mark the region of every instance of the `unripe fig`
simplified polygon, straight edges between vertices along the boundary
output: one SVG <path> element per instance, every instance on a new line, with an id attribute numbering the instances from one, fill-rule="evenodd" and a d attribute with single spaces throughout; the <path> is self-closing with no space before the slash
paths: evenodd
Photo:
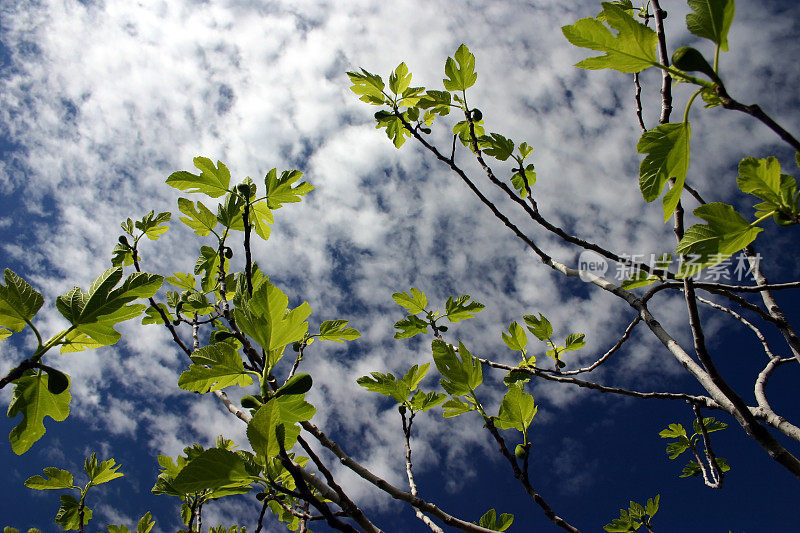
<path id="1" fill-rule="evenodd" d="M 526 447 L 522 444 L 518 444 L 515 449 L 515 455 L 518 459 L 522 460 L 526 458 L 528 451 Z"/>
<path id="2" fill-rule="evenodd" d="M 176 319 L 172 321 L 173 326 L 179 326 L 181 323 L 180 319 Z"/>
<path id="3" fill-rule="evenodd" d="M 56 395 L 65 391 L 69 386 L 69 380 L 67 375 L 53 368 L 48 367 L 43 369 L 48 373 L 48 380 L 47 387 L 49 392 Z"/>
<path id="4" fill-rule="evenodd" d="M 243 183 L 242 183 L 238 185 L 237 185 L 236 189 L 239 194 L 246 198 L 250 197 L 250 188 L 247 184 Z"/>
<path id="5" fill-rule="evenodd" d="M 262 403 L 259 399 L 254 396 L 250 395 L 244 395 L 241 399 L 241 403 L 242 407 L 251 409 L 255 409 L 261 407 Z"/>
<path id="6" fill-rule="evenodd" d="M 401 415 L 404 415 L 406 412 L 406 406 L 402 404 L 400 406 L 399 404 L 398 410 Z"/>
<path id="7" fill-rule="evenodd" d="M 268 493 L 266 492 L 259 492 L 256 496 L 257 500 L 262 501 L 268 496 Z"/>
<path id="8" fill-rule="evenodd" d="M 277 398 L 277 397 L 288 394 L 304 394 L 312 387 L 313 381 L 311 376 L 306 373 L 300 373 L 293 376 L 281 387 L 276 391 L 273 397 Z"/>
<path id="9" fill-rule="evenodd" d="M 126 237 L 123 235 L 118 238 L 120 244 L 130 247 Z"/>
<path id="10" fill-rule="evenodd" d="M 776 223 L 781 226 L 789 226 L 793 225 L 797 223 L 797 221 L 789 215 L 788 215 L 779 211 L 773 214 L 773 218 Z"/>
<path id="11" fill-rule="evenodd" d="M 292 350 L 295 352 L 299 352 L 300 351 L 301 343 L 299 342 L 294 342 L 292 346 Z"/>
<path id="12" fill-rule="evenodd" d="M 448 331 L 448 327 L 446 326 L 439 326 L 437 329 L 442 332 L 446 332 Z"/>
<path id="13" fill-rule="evenodd" d="M 719 78 L 701 53 L 693 47 L 684 46 L 677 49 L 673 55 L 672 60 L 674 66 L 686 72 L 700 72 L 707 75 L 713 81 L 719 83 Z"/>
<path id="14" fill-rule="evenodd" d="M 229 247 L 225 247 L 224 255 L 227 259 L 231 259 L 233 256 L 233 250 Z"/>
<path id="15" fill-rule="evenodd" d="M 471 112 L 471 117 L 474 122 L 478 122 L 482 120 L 482 112 L 478 109 L 473 109 Z"/>
<path id="16" fill-rule="evenodd" d="M 421 132 L 426 134 L 430 134 L 432 130 L 430 129 L 432 128 L 423 127 L 419 129 Z"/>

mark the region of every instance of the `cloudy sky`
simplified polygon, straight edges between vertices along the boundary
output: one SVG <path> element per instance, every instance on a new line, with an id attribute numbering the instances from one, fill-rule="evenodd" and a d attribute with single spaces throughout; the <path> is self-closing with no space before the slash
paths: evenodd
<path id="1" fill-rule="evenodd" d="M 64 328 L 52 301 L 75 284 L 85 287 L 106 268 L 123 219 L 154 211 L 176 211 L 177 191 L 163 184 L 166 177 L 200 155 L 225 162 L 234 177 L 260 179 L 270 168 L 299 168 L 316 188 L 303 203 L 279 209 L 270 240 L 253 251 L 257 261 L 294 302 L 309 301 L 312 327 L 325 319 L 347 318 L 364 336 L 350 347 L 313 345 L 306 363 L 317 381 L 309 399 L 319 408 L 315 422 L 375 472 L 404 487 L 400 422 L 393 407 L 356 386 L 355 378 L 374 370 L 400 372 L 431 357 L 426 342 L 392 340 L 393 323 L 404 315 L 390 294 L 416 286 L 441 306 L 449 295 L 469 294 L 488 306 L 476 319 L 450 330 L 477 354 L 512 364 L 515 358 L 500 341 L 500 331 L 525 314 L 544 312 L 561 334 L 586 332 L 588 346 L 573 357 L 577 365 L 610 348 L 634 314 L 619 301 L 545 268 L 445 169 L 410 141 L 399 151 L 373 126 L 372 107 L 356 100 L 344 71 L 362 67 L 385 76 L 403 60 L 414 75 L 413 84 L 440 89 L 444 60 L 465 42 L 477 58 L 478 82 L 468 97 L 483 113 L 487 128 L 534 147 L 537 201 L 550 220 L 621 253 L 660 253 L 675 245 L 658 205 L 645 205 L 637 188 L 636 121 L 631 77 L 612 72 L 586 72 L 571 66 L 588 54 L 565 41 L 559 27 L 600 11 L 597 2 L 313 1 L 5 1 L 0 4 L 0 267 L 13 268 L 46 296 L 36 324 L 47 335 Z M 534 483 L 562 516 L 588 531 L 600 529 L 630 499 L 642 501 L 661 492 L 664 531 L 755 530 L 764 525 L 739 509 L 753 498 L 753 487 L 773 488 L 756 502 L 777 528 L 791 523 L 785 508 L 793 482 L 735 427 L 719 445 L 734 467 L 723 492 L 713 494 L 696 480 L 677 480 L 681 465 L 667 460 L 657 432 L 671 422 L 688 422 L 691 412 L 683 405 L 639 404 L 539 383 L 532 389 L 540 408 L 530 436 L 535 444 Z M 158 454 L 175 455 L 194 441 L 208 446 L 219 433 L 247 447 L 243 426 L 209 397 L 197 397 L 177 389 L 176 378 L 188 363 L 163 330 L 130 322 L 117 346 L 52 359 L 73 377 L 72 415 L 66 423 L 49 423 L 47 435 L 22 459 L 13 458 L 7 444 L 1 452 L 12 473 L 4 487 L 0 515 L 7 525 L 48 527 L 58 503 L 54 495 L 33 495 L 21 483 L 45 466 L 73 467 L 92 449 L 121 463 L 127 476 L 96 499 L 94 526 L 134 520 L 149 508 L 156 512 L 160 530 L 175 529 L 177 515 L 167 498 L 150 496 Z M 549 522 L 523 497 L 476 416 L 443 421 L 437 409 L 420 419 L 414 453 L 422 495 L 470 521 L 492 507 L 517 515 L 518 531 Z M 800 122 L 798 41 L 800 14 L 792 1 L 741 1 L 721 65 L 728 90 L 743 103 L 757 103 L 792 132 Z M 743 157 L 777 155 L 792 174 L 791 157 L 770 131 L 745 115 L 693 107 L 693 159 L 689 179 L 707 198 L 749 207 L 733 194 L 736 164 Z M 628 348 L 598 380 L 647 390 L 698 392 L 653 337 L 636 331 Z M 199 244 L 175 218 L 167 235 L 143 248 L 144 270 L 166 274 L 191 271 Z M 335 468 L 351 495 L 388 531 L 419 531 L 412 513 Z M 693 43 L 709 55 L 714 51 L 684 30 L 685 2 L 665 2 L 670 50 Z M 222 521 L 253 526 L 256 504 L 243 499 L 209 506 L 206 524 Z M 658 124 L 660 76 L 650 71 L 642 76 L 645 125 Z M 775 281 L 797 278 L 798 266 L 778 253 L 792 241 L 767 237 L 763 253 L 777 259 Z M 0 371 L 28 356 L 34 340 L 21 334 L 0 345 Z M 732 324 L 709 314 L 713 347 L 727 355 L 745 342 L 727 331 Z M 660 299 L 658 319 L 679 339 L 687 338 L 679 301 Z M 557 259 L 575 267 L 578 252 L 529 225 L 523 226 Z M 502 375 L 487 371 L 486 401 L 496 409 Z M 731 364 L 730 370 L 746 387 L 756 366 Z M 687 525 L 681 517 L 700 499 L 706 515 Z M 674 120 L 680 117 L 689 89 L 677 86 Z M 431 138 L 448 150 L 449 138 L 443 125 Z M 463 149 L 457 158 L 482 181 Z"/>

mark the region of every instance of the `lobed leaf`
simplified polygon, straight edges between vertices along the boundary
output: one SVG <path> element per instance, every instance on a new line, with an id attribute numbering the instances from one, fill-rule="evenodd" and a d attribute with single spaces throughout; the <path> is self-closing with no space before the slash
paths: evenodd
<path id="1" fill-rule="evenodd" d="M 371 372 L 371 376 L 362 376 L 356 380 L 357 384 L 372 392 L 376 392 L 385 396 L 390 396 L 396 401 L 401 404 L 407 400 L 410 393 L 410 387 L 402 380 L 398 381 L 393 374 L 385 374 L 378 372 Z"/>
<path id="2" fill-rule="evenodd" d="M 179 211 L 188 216 L 178 218 L 194 231 L 194 233 L 200 236 L 208 236 L 216 226 L 217 222 L 217 218 L 202 202 L 198 201 L 194 203 L 187 199 L 179 197 L 178 202 Z"/>
<path id="3" fill-rule="evenodd" d="M 394 324 L 394 329 L 401 330 L 394 334 L 394 338 L 397 339 L 409 338 L 421 333 L 427 333 L 427 322 L 414 315 L 408 315 L 405 319 L 401 319 Z"/>
<path id="4" fill-rule="evenodd" d="M 574 351 L 579 349 L 586 345 L 584 340 L 585 334 L 572 333 L 566 338 L 565 343 L 564 351 Z"/>
<path id="5" fill-rule="evenodd" d="M 389 78 L 389 89 L 395 94 L 399 95 L 409 88 L 412 76 L 408 71 L 408 69 L 405 63 L 401 62 L 396 68 Z"/>
<path id="6" fill-rule="evenodd" d="M 238 326 L 267 351 L 279 350 L 291 343 L 302 340 L 308 329 L 308 324 L 306 320 L 311 313 L 308 303 L 304 302 L 292 310 L 288 310 L 288 298 L 283 292 L 268 281 L 264 281 L 253 291 L 253 295 L 242 305 L 236 308 L 234 312 Z"/>
<path id="7" fill-rule="evenodd" d="M 350 88 L 354 93 L 360 96 L 360 100 L 373 105 L 381 105 L 385 103 L 386 98 L 382 92 L 385 86 L 380 76 L 368 72 L 362 68 L 361 73 L 355 72 L 346 72 L 353 85 Z"/>
<path id="8" fill-rule="evenodd" d="M 439 339 L 435 339 L 432 343 L 433 358 L 437 368 L 443 377 L 440 382 L 445 391 L 452 395 L 466 395 L 477 388 L 483 382 L 481 363 L 476 359 L 472 355 L 459 340 L 458 355 L 453 346 Z"/>
<path id="9" fill-rule="evenodd" d="M 415 288 L 411 288 L 409 293 L 401 292 L 393 293 L 392 297 L 395 302 L 403 307 L 412 314 L 417 314 L 425 311 L 428 302 L 425 294 L 421 291 Z"/>
<path id="10" fill-rule="evenodd" d="M 688 0 L 689 7 L 695 12 L 686 15 L 686 21 L 687 27 L 692 34 L 711 40 L 719 46 L 722 51 L 728 51 L 728 43 L 727 36 L 735 14 L 735 5 L 734 0 Z"/>
<path id="11" fill-rule="evenodd" d="M 590 57 L 579 62 L 575 66 L 586 69 L 613 69 L 623 73 L 636 73 L 658 64 L 656 56 L 657 35 L 653 30 L 635 20 L 632 15 L 619 6 L 609 2 L 603 2 L 602 19 L 613 29 L 617 31 L 616 36 L 598 19 L 584 18 L 571 25 L 563 26 L 562 31 L 569 42 L 576 46 L 606 53 L 601 56 Z"/>
<path id="12" fill-rule="evenodd" d="M 271 169 L 265 177 L 265 183 L 267 190 L 267 206 L 271 209 L 279 209 L 284 203 L 291 203 L 300 202 L 305 195 L 315 188 L 310 183 L 304 182 L 294 185 L 303 175 L 302 171 L 296 170 L 283 171 L 280 177 L 277 177 L 276 169 Z"/>
<path id="13" fill-rule="evenodd" d="M 511 140 L 498 133 L 490 133 L 488 136 L 486 135 L 481 136 L 478 140 L 479 148 L 481 148 L 485 154 L 495 158 L 501 161 L 506 161 L 513 154 L 515 143 Z"/>
<path id="14" fill-rule="evenodd" d="M 472 318 L 479 312 L 485 308 L 484 304 L 474 301 L 470 302 L 470 295 L 462 295 L 453 300 L 452 296 L 447 299 L 446 306 L 446 316 L 451 323 L 457 323 L 464 320 Z"/>
<path id="15" fill-rule="evenodd" d="M 71 395 L 68 388 L 58 394 L 54 394 L 48 389 L 49 375 L 41 371 L 28 370 L 22 377 L 14 381 L 15 386 L 7 413 L 9 419 L 21 414 L 22 418 L 18 425 L 11 430 L 9 437 L 13 452 L 18 455 L 22 455 L 38 440 L 43 436 L 46 430 L 43 422 L 45 417 L 49 417 L 56 421 L 64 421 L 69 414 L 69 404 L 71 400 Z"/>
<path id="16" fill-rule="evenodd" d="M 247 436 L 253 450 L 258 457 L 266 458 L 277 457 L 280 451 L 280 447 L 276 432 L 277 426 L 282 425 L 284 429 L 283 438 L 284 447 L 288 451 L 293 447 L 300 432 L 300 428 L 295 424 L 301 421 L 310 420 L 316 412 L 315 408 L 304 400 L 304 395 L 286 395 L 269 401 L 257 410 L 247 427 Z"/>
<path id="17" fill-rule="evenodd" d="M 527 336 L 523 327 L 519 325 L 515 320 L 508 326 L 508 333 L 501 332 L 502 341 L 512 350 L 525 352 L 527 344 Z"/>
<path id="18" fill-rule="evenodd" d="M 481 527 L 500 532 L 507 530 L 512 524 L 514 519 L 513 515 L 506 513 L 502 513 L 498 518 L 495 509 L 489 509 L 480 519 L 478 523 Z"/>
<path id="19" fill-rule="evenodd" d="M 640 189 L 645 200 L 650 203 L 660 195 L 665 185 L 671 178 L 675 178 L 675 183 L 665 195 L 663 201 L 663 214 L 665 222 L 671 217 L 680 199 L 689 165 L 690 151 L 689 143 L 691 134 L 689 123 L 669 123 L 660 125 L 643 133 L 637 145 L 637 151 L 646 155 L 640 166 L 639 175 Z"/>
<path id="20" fill-rule="evenodd" d="M 538 318 L 534 315 L 524 315 L 523 318 L 530 332 L 534 334 L 540 341 L 545 341 L 551 337 L 553 333 L 553 328 L 549 320 L 540 313 Z"/>
<path id="21" fill-rule="evenodd" d="M 113 458 L 103 461 L 98 464 L 96 454 L 92 453 L 84 462 L 84 469 L 90 481 L 88 485 L 93 486 L 105 483 L 123 476 L 122 472 L 117 472 L 121 465 L 116 465 Z"/>
<path id="22" fill-rule="evenodd" d="M 60 500 L 61 504 L 56 514 L 55 521 L 63 530 L 77 530 L 81 525 L 81 520 L 79 514 L 80 503 L 72 495 L 65 494 L 60 496 Z M 83 525 L 87 524 L 93 515 L 92 511 L 86 506 L 83 507 Z"/>
<path id="23" fill-rule="evenodd" d="M 255 233 L 264 240 L 268 240 L 271 233 L 271 228 L 270 224 L 274 223 L 274 218 L 267 202 L 263 201 L 255 204 L 251 204 L 250 215 L 250 221 L 252 222 Z"/>
<path id="24" fill-rule="evenodd" d="M 167 178 L 166 183 L 174 188 L 191 193 L 203 193 L 213 198 L 217 198 L 222 196 L 228 192 L 230 181 L 230 172 L 224 164 L 218 161 L 216 167 L 211 160 L 205 157 L 195 157 L 193 161 L 195 167 L 200 170 L 200 175 L 185 171 L 176 171 Z"/>
<path id="25" fill-rule="evenodd" d="M 523 392 L 522 384 L 514 384 L 509 386 L 507 393 L 505 394 L 500 406 L 498 415 L 494 421 L 496 426 L 500 429 L 516 429 L 525 434 L 538 410 L 534 403 L 533 395 Z"/>
<path id="26" fill-rule="evenodd" d="M 252 477 L 248 472 L 244 461 L 237 453 L 219 448 L 211 448 L 204 451 L 190 461 L 175 477 L 172 485 L 179 493 L 186 494 L 196 493 L 205 490 L 215 490 L 225 488 L 246 488 L 248 492 Z"/>
<path id="27" fill-rule="evenodd" d="M 242 359 L 237 349 L 226 343 L 217 343 L 202 347 L 192 353 L 191 358 L 194 364 L 180 375 L 178 382 L 179 387 L 185 390 L 203 393 L 219 390 L 232 385 L 237 385 L 241 387 L 252 385 L 252 377 L 244 368 Z"/>
<path id="28" fill-rule="evenodd" d="M 24 485 L 28 488 L 39 490 L 62 489 L 69 489 L 73 487 L 73 475 L 68 471 L 53 467 L 47 467 L 42 469 L 47 477 L 43 477 L 39 475 L 32 476 L 25 481 Z"/>
<path id="29" fill-rule="evenodd" d="M 467 412 L 476 410 L 475 406 L 455 398 L 451 398 L 442 404 L 444 418 L 448 418 L 458 416 Z"/>
<path id="30" fill-rule="evenodd" d="M 339 319 L 341 320 L 324 321 L 320 326 L 319 339 L 338 342 L 342 342 L 346 340 L 353 340 L 358 339 L 361 335 L 358 331 L 350 327 L 346 327 L 349 321 Z"/>
<path id="31" fill-rule="evenodd" d="M 700 218 L 706 220 L 709 224 L 697 224 L 690 227 L 686 232 L 676 248 L 677 254 L 695 256 L 699 260 L 694 263 L 683 263 L 678 273 L 678 277 L 686 277 L 694 274 L 702 268 L 725 261 L 729 256 L 745 247 L 755 240 L 757 236 L 764 229 L 750 224 L 729 205 L 717 202 L 702 205 L 694 210 L 694 214 Z"/>
<path id="32" fill-rule="evenodd" d="M 464 44 L 461 44 L 455 53 L 454 58 L 448 57 L 445 66 L 445 75 L 447 76 L 443 81 L 445 89 L 449 91 L 463 91 L 472 86 L 477 81 L 477 75 L 474 70 L 475 66 L 475 57 Z"/>
<path id="33" fill-rule="evenodd" d="M 141 231 L 151 240 L 156 240 L 170 228 L 164 225 L 163 224 L 171 219 L 171 213 L 167 212 L 161 212 L 156 216 L 154 211 L 151 211 L 139 221 L 135 222 L 135 227 Z"/>
<path id="34" fill-rule="evenodd" d="M 18 332 L 25 328 L 28 321 L 32 320 L 43 304 L 43 296 L 29 284 L 9 269 L 5 268 L 4 273 L 5 285 L 0 284 L 0 326 L 14 332 Z"/>
<path id="35" fill-rule="evenodd" d="M 425 393 L 418 389 L 409 402 L 410 408 L 413 411 L 426 411 L 444 402 L 447 398 L 447 394 L 433 392 Z"/>

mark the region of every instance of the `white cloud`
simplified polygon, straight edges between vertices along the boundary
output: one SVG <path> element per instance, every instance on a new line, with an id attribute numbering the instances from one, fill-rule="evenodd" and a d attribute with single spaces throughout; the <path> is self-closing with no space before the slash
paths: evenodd
<path id="1" fill-rule="evenodd" d="M 403 487 L 396 413 L 357 386 L 354 379 L 373 370 L 402 372 L 429 357 L 427 342 L 391 341 L 393 322 L 404 315 L 390 298 L 392 292 L 419 286 L 439 307 L 450 294 L 468 293 L 488 306 L 475 322 L 453 327 L 475 351 L 510 363 L 515 358 L 500 342 L 499 332 L 524 314 L 544 312 L 562 337 L 574 331 L 587 333 L 588 347 L 574 356 L 583 364 L 612 345 L 634 313 L 608 296 L 543 268 L 445 167 L 409 142 L 398 152 L 372 124 L 372 109 L 352 96 L 344 71 L 362 66 L 385 75 L 404 59 L 418 83 L 439 86 L 445 57 L 466 41 L 476 55 L 479 80 L 469 99 L 483 111 L 488 129 L 533 145 L 538 178 L 534 191 L 542 213 L 566 230 L 622 253 L 658 253 L 674 246 L 670 227 L 660 220 L 660 201 L 645 206 L 636 185 L 638 127 L 632 111 L 633 89 L 629 76 L 579 70 L 570 66 L 587 54 L 567 44 L 558 28 L 597 11 L 596 3 L 468 3 L 457 11 L 444 2 L 276 2 L 269 5 L 231 0 L 208 2 L 42 2 L 2 7 L 3 43 L 12 55 L 0 87 L 0 130 L 15 146 L 0 166 L 0 184 L 20 197 L 31 222 L 0 219 L 0 227 L 20 231 L 20 242 L 2 242 L 0 249 L 45 294 L 47 305 L 75 283 L 85 288 L 106 267 L 122 219 L 175 208 L 177 192 L 162 183 L 173 170 L 191 168 L 191 157 L 202 154 L 227 163 L 236 180 L 248 174 L 258 181 L 271 168 L 301 168 L 316 189 L 303 204 L 279 209 L 269 242 L 256 245 L 254 257 L 296 304 L 307 299 L 315 312 L 311 321 L 344 317 L 365 334 L 354 348 L 312 346 L 306 364 L 317 380 L 311 395 L 319 425 L 343 439 L 377 472 Z M 125 324 L 120 346 L 61 357 L 57 363 L 73 376 L 74 412 L 91 411 L 110 432 L 128 435 L 143 428 L 153 450 L 174 455 L 194 439 L 209 443 L 220 432 L 245 444 L 243 428 L 208 397 L 183 412 L 158 403 L 189 404 L 174 384 L 188 363 L 163 331 Z M 781 88 L 762 104 L 784 124 L 798 123 L 796 54 L 772 54 L 771 46 L 794 50 L 793 17 L 767 18 L 756 4 L 742 4 L 731 37 L 732 52 L 723 58 L 729 89 L 746 103 L 762 100 L 771 85 Z M 734 180 L 736 160 L 746 155 L 767 156 L 777 138 L 746 116 L 695 107 L 692 112 L 695 145 L 690 181 L 711 198 L 720 179 Z M 600 378 L 645 389 L 670 386 L 678 368 L 653 338 L 637 332 Z M 465 464 L 462 449 L 446 448 L 440 424 L 473 447 L 486 448 L 488 440 L 463 418 L 418 424 L 418 468 L 438 468 L 434 454 L 442 454 L 448 472 Z M 175 217 L 163 240 L 143 246 L 144 268 L 166 273 L 191 271 L 197 253 L 195 242 Z M 542 382 L 534 389 L 543 414 L 583 401 L 586 392 Z M 578 253 L 516 214 L 511 218 L 557 259 L 574 264 Z M 658 299 L 658 319 L 681 341 L 687 338 L 680 299 Z M 654 126 L 660 107 L 657 75 L 643 75 L 645 122 Z M 456 155 L 481 189 L 506 210 L 511 208 L 460 147 Z M 675 45 L 695 40 L 681 29 L 684 8 L 676 6 L 667 21 Z M 40 314 L 41 329 L 51 335 L 65 326 L 51 306 Z M 22 345 L 0 344 L 3 369 L 22 357 Z M 346 487 L 375 506 L 365 485 L 340 469 Z M 687 92 L 678 86 L 672 120 L 679 120 Z M 449 154 L 449 133 L 437 131 L 430 138 Z M 491 389 L 486 401 L 497 403 L 500 391 Z M 498 164 L 495 170 L 505 177 L 511 166 Z M 468 479 L 469 467 L 450 477 Z M 487 381 L 501 378 L 487 370 Z"/>

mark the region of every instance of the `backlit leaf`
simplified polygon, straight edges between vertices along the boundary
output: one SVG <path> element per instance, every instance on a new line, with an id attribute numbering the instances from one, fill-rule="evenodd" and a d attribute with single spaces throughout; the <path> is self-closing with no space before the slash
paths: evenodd
<path id="1" fill-rule="evenodd" d="M 225 195 L 228 191 L 230 183 L 230 172 L 224 164 L 218 161 L 216 167 L 210 159 L 203 157 L 195 157 L 193 161 L 196 168 L 200 170 L 199 175 L 186 171 L 176 171 L 167 178 L 166 183 L 174 188 L 191 193 L 204 193 L 213 198 L 217 198 Z"/>
<path id="2" fill-rule="evenodd" d="M 29 370 L 20 378 L 14 381 L 15 386 L 7 412 L 8 418 L 15 418 L 18 414 L 22 414 L 22 419 L 17 426 L 12 429 L 9 437 L 14 453 L 21 455 L 45 434 L 44 418 L 49 416 L 56 421 L 64 421 L 69 414 L 69 405 L 71 398 L 69 388 L 57 395 L 50 392 L 48 388 L 48 374 L 44 372 Z"/>
<path id="3" fill-rule="evenodd" d="M 410 314 L 417 314 L 423 312 L 427 305 L 427 299 L 425 294 L 421 291 L 415 288 L 411 288 L 409 293 L 401 292 L 393 293 L 392 297 L 395 302 L 405 308 Z"/>
<path id="4" fill-rule="evenodd" d="M 727 35 L 735 14 L 735 5 L 734 0 L 688 0 L 689 7 L 695 12 L 686 15 L 686 22 L 688 30 L 693 34 L 710 40 L 719 45 L 722 51 L 728 51 Z"/>
<path id="5" fill-rule="evenodd" d="M 298 170 L 291 170 L 283 171 L 278 178 L 276 169 L 271 169 L 265 177 L 265 183 L 267 190 L 267 204 L 270 209 L 279 209 L 283 204 L 288 203 L 300 202 L 305 195 L 315 188 L 309 182 L 304 182 L 294 185 L 304 174 Z"/>
<path id="6" fill-rule="evenodd" d="M 445 75 L 447 76 L 443 81 L 445 89 L 449 91 L 462 91 L 474 85 L 477 79 L 477 75 L 475 72 L 475 57 L 464 44 L 461 44 L 454 55 L 455 58 L 448 57 L 445 66 Z"/>
<path id="7" fill-rule="evenodd" d="M 252 385 L 252 376 L 245 371 L 242 359 L 237 350 L 226 343 L 217 343 L 202 347 L 192 353 L 191 358 L 194 364 L 180 375 L 178 382 L 179 387 L 186 390 L 202 393 L 219 390 L 232 385 L 237 385 L 241 387 Z"/>
<path id="8" fill-rule="evenodd" d="M 4 272 L 5 285 L 0 284 L 0 326 L 15 332 L 21 331 L 26 325 L 27 321 L 31 321 L 43 304 L 43 296 L 29 284 L 11 270 L 6 268 Z"/>
<path id="9" fill-rule="evenodd" d="M 485 308 L 484 304 L 474 301 L 470 301 L 470 295 L 461 295 L 454 299 L 452 296 L 447 299 L 446 306 L 446 315 L 449 321 L 453 323 L 457 323 L 463 320 L 472 318 L 479 312 Z"/>
<path id="10" fill-rule="evenodd" d="M 689 123 L 668 123 L 660 125 L 653 129 L 644 132 L 637 144 L 637 151 L 646 155 L 640 166 L 639 175 L 640 189 L 645 200 L 650 203 L 657 198 L 670 178 L 675 178 L 675 183 L 665 195 L 663 201 L 663 214 L 665 222 L 671 217 L 680 199 L 689 165 L 690 151 L 689 143 L 691 134 Z"/>
<path id="11" fill-rule="evenodd" d="M 53 467 L 47 467 L 43 469 L 46 478 L 39 475 L 33 476 L 27 479 L 24 484 L 26 487 L 37 490 L 64 489 L 70 489 L 73 485 L 73 475 L 68 471 Z"/>
<path id="12" fill-rule="evenodd" d="M 602 56 L 590 57 L 579 62 L 574 66 L 587 69 L 602 69 L 609 68 L 625 73 L 635 73 L 658 64 L 656 56 L 657 35 L 653 30 L 637 21 L 622 8 L 609 2 L 603 2 L 603 18 L 611 28 L 617 31 L 616 36 L 599 20 L 591 18 L 581 19 L 572 25 L 562 26 L 562 32 L 573 45 L 606 53 Z"/>

